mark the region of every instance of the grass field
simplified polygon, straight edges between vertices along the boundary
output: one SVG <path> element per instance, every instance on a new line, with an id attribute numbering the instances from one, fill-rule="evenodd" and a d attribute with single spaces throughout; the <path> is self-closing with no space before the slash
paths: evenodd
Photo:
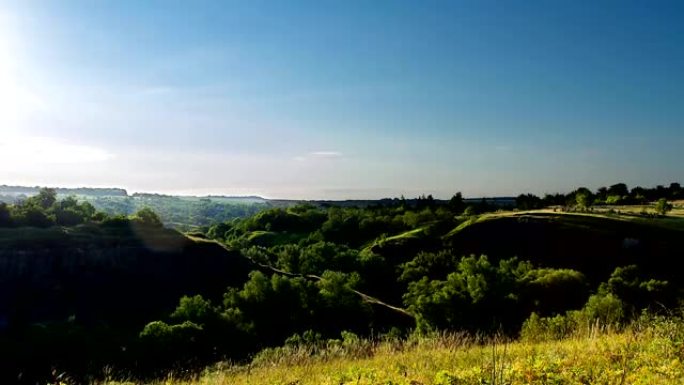
<path id="1" fill-rule="evenodd" d="M 532 385 L 563 384 L 684 384 L 684 332 L 680 322 L 662 319 L 656 322 L 635 326 L 619 332 L 588 330 L 578 335 L 561 340 L 536 342 L 524 341 L 476 343 L 472 339 L 462 335 L 442 335 L 437 337 L 371 344 L 360 341 L 353 348 L 345 347 L 344 343 L 331 345 L 315 354 L 306 348 L 280 350 L 261 356 L 250 365 L 218 367 L 207 371 L 198 379 L 187 381 L 170 378 L 157 383 L 173 385 L 241 385 L 254 384 L 305 385 L 375 384 L 390 385 L 469 385 L 528 384 Z"/>
<path id="2" fill-rule="evenodd" d="M 675 205 L 674 209 L 664 216 L 653 216 L 643 215 L 644 212 L 649 213 L 654 213 L 653 205 L 609 206 L 598 206 L 593 208 L 589 211 L 579 211 L 565 212 L 558 209 L 553 209 L 549 208 L 545 209 L 518 211 L 514 210 L 499 211 L 480 215 L 467 220 L 450 232 L 447 236 L 453 235 L 474 224 L 506 217 L 538 216 L 553 217 L 567 221 L 571 221 L 579 224 L 582 217 L 587 217 L 630 222 L 670 229 L 675 230 L 684 230 L 684 201 L 677 201 Z"/>

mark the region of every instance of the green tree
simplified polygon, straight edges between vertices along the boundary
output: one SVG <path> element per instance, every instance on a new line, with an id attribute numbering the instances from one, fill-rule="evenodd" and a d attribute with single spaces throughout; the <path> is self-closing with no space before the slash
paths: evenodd
<path id="1" fill-rule="evenodd" d="M 455 267 L 460 259 L 455 256 L 451 250 L 443 250 L 436 252 L 429 252 L 421 251 L 410 261 L 405 263 L 400 266 L 402 270 L 399 280 L 405 282 L 416 281 L 425 276 L 431 279 L 435 279 L 444 278 L 449 272 L 453 271 Z"/>
<path id="2" fill-rule="evenodd" d="M 462 194 L 461 192 L 456 192 L 458 193 L 454 194 L 452 198 L 450 199 L 448 204 L 450 209 L 455 213 L 458 214 L 462 213 L 465 209 L 465 205 Z"/>
<path id="3" fill-rule="evenodd" d="M 583 306 L 586 302 L 589 295 L 589 285 L 585 276 L 579 271 L 568 269 L 539 268 L 532 271 L 528 276 L 530 280 L 527 286 L 527 293 L 537 312 L 541 314 L 549 314 L 560 313 L 568 309 L 577 309 Z"/>
<path id="4" fill-rule="evenodd" d="M 46 210 L 50 208 L 55 204 L 56 200 L 56 191 L 51 188 L 41 188 L 38 194 L 27 199 L 24 205 L 34 205 L 43 209 Z"/>
<path id="5" fill-rule="evenodd" d="M 81 223 L 92 218 L 95 213 L 95 209 L 90 203 L 86 202 L 79 204 L 75 197 L 70 196 L 53 204 L 52 210 L 55 216 L 57 224 L 67 226 Z"/>
<path id="6" fill-rule="evenodd" d="M 12 210 L 12 217 L 15 223 L 21 226 L 48 227 L 54 224 L 54 216 L 48 215 L 46 210 L 39 206 L 32 204 L 24 204 L 24 205 L 16 207 Z"/>
<path id="7" fill-rule="evenodd" d="M 486 256 L 469 256 L 461 259 L 455 267 L 454 271 L 448 274 L 445 280 L 430 280 L 426 275 L 417 281 L 409 283 L 407 293 L 403 296 L 404 302 L 416 317 L 417 327 L 421 331 L 440 329 L 492 330 L 502 325 L 512 325 L 523 320 L 525 315 L 518 314 L 520 310 L 517 294 L 531 267 L 529 263 L 516 261 L 518 259 L 502 260 L 496 265 L 491 263 Z"/>
<path id="8" fill-rule="evenodd" d="M 225 222 L 224 222 L 211 226 L 207 233 L 207 238 L 221 240 L 225 239 L 228 232 L 233 229 L 232 224 Z"/>
<path id="9" fill-rule="evenodd" d="M 543 207 L 542 199 L 532 194 L 520 194 L 516 199 L 516 207 L 521 210 L 526 210 L 537 209 Z"/>
<path id="10" fill-rule="evenodd" d="M 627 185 L 623 183 L 618 183 L 613 185 L 608 188 L 607 195 L 615 195 L 622 198 L 629 195 L 629 190 Z"/>
<path id="11" fill-rule="evenodd" d="M 575 193 L 575 197 L 576 205 L 581 209 L 588 209 L 592 204 L 593 198 L 592 200 L 592 195 L 591 191 L 584 187 L 580 187 Z"/>
<path id="12" fill-rule="evenodd" d="M 186 321 L 180 324 L 170 325 L 162 321 L 154 321 L 147 324 L 139 334 L 139 343 L 145 357 L 144 364 L 144 370 L 148 370 L 159 373 L 166 372 L 171 368 L 175 366 L 180 366 L 192 369 L 192 361 L 197 359 L 203 350 L 202 345 L 198 343 L 202 340 L 203 331 L 202 327 L 189 321 Z"/>
<path id="13" fill-rule="evenodd" d="M 611 293 L 600 293 L 590 296 L 585 306 L 581 311 L 581 313 L 589 322 L 598 321 L 603 325 L 612 325 L 620 323 L 624 320 L 625 314 L 624 303 L 615 295 Z"/>
<path id="14" fill-rule="evenodd" d="M 134 222 L 146 227 L 152 227 L 156 228 L 163 227 L 163 225 L 158 215 L 149 207 L 145 207 L 136 212 L 133 216 L 132 219 Z"/>
<path id="15" fill-rule="evenodd" d="M 323 298 L 336 306 L 340 306 L 358 303 L 358 297 L 352 291 L 355 286 L 357 286 L 360 279 L 358 273 L 347 274 L 339 272 L 327 270 L 322 274 L 321 279 L 317 284 L 318 287 Z"/>
<path id="16" fill-rule="evenodd" d="M 665 215 L 670 211 L 673 209 L 673 205 L 667 201 L 668 200 L 664 198 L 660 198 L 657 202 L 655 206 L 655 208 L 656 212 L 660 215 Z"/>
<path id="17" fill-rule="evenodd" d="M 178 321 L 189 321 L 199 325 L 202 325 L 212 321 L 217 317 L 217 313 L 213 307 L 210 301 L 206 300 L 200 295 L 193 296 L 184 296 L 180 299 L 179 304 L 175 310 L 171 315 L 171 318 Z"/>

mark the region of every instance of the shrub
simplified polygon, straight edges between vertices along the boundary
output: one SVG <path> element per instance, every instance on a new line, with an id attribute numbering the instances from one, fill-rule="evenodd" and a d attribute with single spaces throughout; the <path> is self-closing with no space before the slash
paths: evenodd
<path id="1" fill-rule="evenodd" d="M 566 315 L 558 315 L 550 317 L 540 317 L 537 313 L 533 312 L 527 320 L 523 323 L 520 334 L 521 338 L 528 341 L 560 340 L 574 334 L 578 329 L 578 316 L 579 312 L 567 312 Z"/>
<path id="2" fill-rule="evenodd" d="M 142 226 L 147 227 L 155 228 L 164 227 L 159 217 L 152 209 L 146 207 L 136 212 L 131 218 L 133 222 Z"/>
<path id="3" fill-rule="evenodd" d="M 661 215 L 665 215 L 670 211 L 673 209 L 673 205 L 670 203 L 664 198 L 660 198 L 657 202 L 655 206 L 655 210 L 657 214 Z"/>

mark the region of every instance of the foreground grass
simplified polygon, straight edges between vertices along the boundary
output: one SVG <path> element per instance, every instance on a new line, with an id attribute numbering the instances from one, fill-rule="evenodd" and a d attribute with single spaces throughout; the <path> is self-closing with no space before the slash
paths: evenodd
<path id="1" fill-rule="evenodd" d="M 249 366 L 218 368 L 208 371 L 199 379 L 192 381 L 181 381 L 170 378 L 159 383 L 179 385 L 240 384 L 279 384 L 283 385 L 324 384 L 444 385 L 469 384 L 673 384 L 684 384 L 684 343 L 681 339 L 681 324 L 665 322 L 657 327 L 633 328 L 627 331 L 590 333 L 557 341 L 539 341 L 492 342 L 485 344 L 475 344 L 467 338 L 452 335 L 409 342 L 382 343 L 360 348 L 347 355 L 309 355 L 304 348 L 268 355 Z"/>

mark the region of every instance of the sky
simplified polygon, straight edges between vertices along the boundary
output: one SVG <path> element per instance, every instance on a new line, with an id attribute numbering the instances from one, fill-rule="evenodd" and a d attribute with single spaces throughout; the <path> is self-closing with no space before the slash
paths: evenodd
<path id="1" fill-rule="evenodd" d="M 446 199 L 458 191 L 470 197 L 566 192 L 581 185 L 594 188 L 619 182 L 646 187 L 684 180 L 684 3 L 677 1 L 327 1 L 275 1 L 0 0 L 0 184 L 120 187 L 133 191 L 184 194 L 259 195 L 274 198 L 319 199 L 375 198 L 429 194 Z"/>

